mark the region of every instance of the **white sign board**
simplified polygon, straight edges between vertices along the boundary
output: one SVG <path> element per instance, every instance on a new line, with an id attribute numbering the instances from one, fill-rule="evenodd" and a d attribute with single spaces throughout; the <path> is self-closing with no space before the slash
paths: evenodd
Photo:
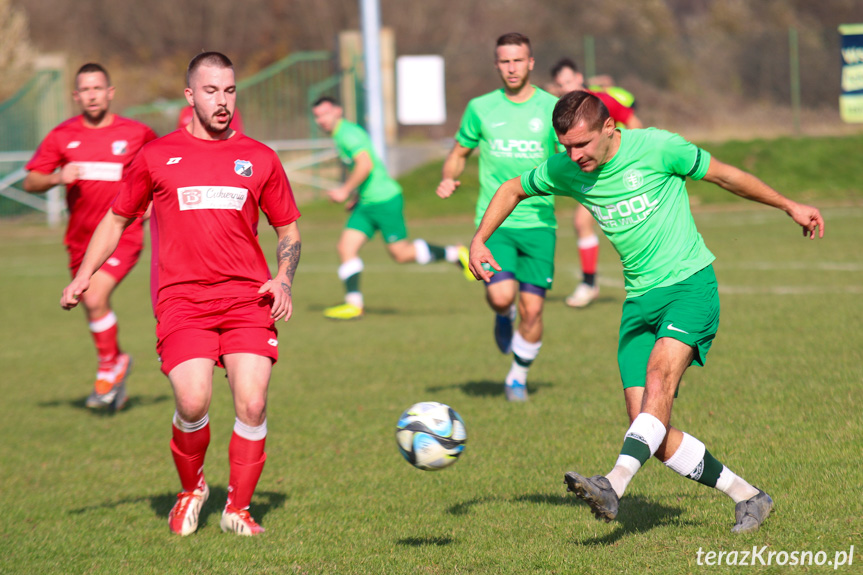
<path id="1" fill-rule="evenodd" d="M 444 60 L 442 56 L 434 55 L 423 55 L 421 56 L 402 56 L 397 58 L 396 66 L 397 88 L 397 119 L 401 125 L 439 125 L 445 123 L 446 117 L 444 70 Z"/>

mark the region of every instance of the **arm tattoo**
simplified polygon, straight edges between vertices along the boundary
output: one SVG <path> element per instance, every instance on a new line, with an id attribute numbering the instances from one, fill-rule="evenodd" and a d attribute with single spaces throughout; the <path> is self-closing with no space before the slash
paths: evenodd
<path id="1" fill-rule="evenodd" d="M 284 266 L 284 272 L 289 282 L 281 282 L 282 289 L 290 296 L 291 294 L 291 287 L 296 270 L 300 259 L 301 249 L 301 241 L 295 239 L 289 235 L 279 240 L 277 250 L 277 259 L 279 270 Z"/>

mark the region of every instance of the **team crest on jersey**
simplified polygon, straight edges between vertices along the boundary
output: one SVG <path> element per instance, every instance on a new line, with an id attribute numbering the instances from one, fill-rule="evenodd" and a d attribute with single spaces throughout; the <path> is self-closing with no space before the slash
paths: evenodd
<path id="1" fill-rule="evenodd" d="M 241 176 L 246 177 L 251 177 L 253 173 L 253 167 L 251 162 L 243 160 L 235 160 L 234 167 L 235 173 Z"/>
<path id="2" fill-rule="evenodd" d="M 534 133 L 539 132 L 543 129 L 543 120 L 537 117 L 530 120 L 528 125 L 529 129 Z"/>
<path id="3" fill-rule="evenodd" d="M 120 140 L 112 142 L 112 151 L 113 155 L 123 155 L 127 153 L 128 149 L 128 142 L 124 140 Z"/>
<path id="4" fill-rule="evenodd" d="M 644 181 L 641 173 L 637 170 L 633 169 L 628 169 L 630 170 L 625 171 L 622 177 L 624 185 L 628 190 L 633 191 L 638 190 L 642 186 Z"/>

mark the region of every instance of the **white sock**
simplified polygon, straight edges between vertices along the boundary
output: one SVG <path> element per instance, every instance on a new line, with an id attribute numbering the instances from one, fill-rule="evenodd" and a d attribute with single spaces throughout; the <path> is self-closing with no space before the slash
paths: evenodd
<path id="1" fill-rule="evenodd" d="M 665 463 L 665 465 L 682 476 L 689 478 L 694 478 L 694 474 L 703 462 L 706 450 L 704 444 L 697 439 L 683 431 L 683 438 L 679 446 L 672 456 Z"/>
<path id="2" fill-rule="evenodd" d="M 414 239 L 413 244 L 415 251 L 415 259 L 416 263 L 423 265 L 430 263 L 432 260 L 432 255 L 427 242 L 422 239 Z"/>
<path id="3" fill-rule="evenodd" d="M 364 308 L 364 303 L 363 296 L 361 292 L 348 292 L 345 296 L 345 302 L 356 306 L 360 308 Z"/>
<path id="4" fill-rule="evenodd" d="M 517 329 L 513 335 L 512 344 L 512 350 L 513 354 L 526 361 L 533 361 L 537 356 L 542 345 L 542 341 L 532 342 L 527 342 Z"/>
<path id="5" fill-rule="evenodd" d="M 198 422 L 188 422 L 182 419 L 176 411 L 173 417 L 173 425 L 179 430 L 185 433 L 191 433 L 204 428 L 208 424 L 209 420 L 208 414 L 205 414 Z"/>
<path id="6" fill-rule="evenodd" d="M 592 235 L 587 237 L 578 239 L 577 242 L 577 247 L 580 249 L 587 249 L 592 248 L 599 245 L 599 241 L 598 236 Z"/>
<path id="7" fill-rule="evenodd" d="M 716 484 L 716 488 L 727 495 L 732 498 L 735 504 L 749 499 L 758 494 L 758 490 L 750 484 L 738 476 L 723 465 L 722 471 Z"/>
<path id="8" fill-rule="evenodd" d="M 621 453 L 618 458 L 613 469 L 606 476 L 618 496 L 622 496 L 628 484 L 643 464 L 654 454 L 661 444 L 666 434 L 666 429 L 660 420 L 651 414 L 642 412 L 633 421 L 625 436 L 625 441 L 631 439 L 645 445 L 650 454 L 642 461 L 631 455 Z"/>
<path id="9" fill-rule="evenodd" d="M 250 441 L 259 441 L 264 439 L 267 434 L 267 422 L 266 417 L 260 426 L 251 426 L 244 423 L 237 418 L 235 418 L 234 431 L 237 435 Z"/>
<path id="10" fill-rule="evenodd" d="M 445 257 L 446 261 L 451 263 L 455 263 L 459 262 L 459 246 L 449 245 L 451 246 L 445 246 Z"/>
<path id="11" fill-rule="evenodd" d="M 622 497 L 629 483 L 640 468 L 641 464 L 636 458 L 626 455 L 620 454 L 614 467 L 606 476 L 618 497 Z"/>
<path id="12" fill-rule="evenodd" d="M 355 257 L 341 264 L 338 269 L 338 278 L 343 281 L 356 274 L 362 272 L 364 268 L 362 260 L 358 257 Z"/>

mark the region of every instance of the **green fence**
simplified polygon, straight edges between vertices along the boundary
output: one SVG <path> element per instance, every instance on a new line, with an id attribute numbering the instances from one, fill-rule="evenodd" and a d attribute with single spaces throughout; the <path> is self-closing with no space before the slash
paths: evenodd
<path id="1" fill-rule="evenodd" d="M 0 217 L 11 217 L 53 211 L 44 198 L 25 194 L 15 187 L 23 177 L 23 167 L 43 137 L 56 125 L 67 117 L 67 94 L 61 70 L 41 70 L 11 98 L 0 104 Z"/>

